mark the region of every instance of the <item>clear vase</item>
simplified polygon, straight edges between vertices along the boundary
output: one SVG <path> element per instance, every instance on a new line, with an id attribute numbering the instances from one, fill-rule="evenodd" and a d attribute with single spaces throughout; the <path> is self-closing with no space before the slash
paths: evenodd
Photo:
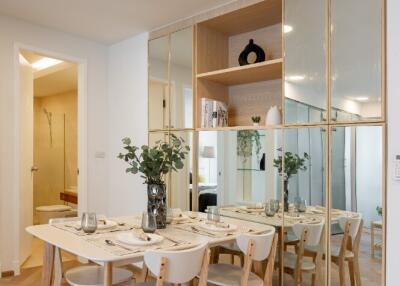
<path id="1" fill-rule="evenodd" d="M 166 189 L 165 185 L 153 184 L 148 184 L 147 186 L 148 200 L 147 211 L 154 214 L 156 218 L 157 229 L 161 229 L 166 228 L 167 207 L 166 206 Z"/>

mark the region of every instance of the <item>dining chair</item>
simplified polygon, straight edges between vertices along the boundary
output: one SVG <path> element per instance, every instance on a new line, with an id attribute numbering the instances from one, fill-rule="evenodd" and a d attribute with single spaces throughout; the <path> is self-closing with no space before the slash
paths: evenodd
<path id="1" fill-rule="evenodd" d="M 349 263 L 348 264 L 350 280 L 352 286 L 361 286 L 361 280 L 359 262 L 359 250 L 363 227 L 363 221 L 360 213 L 358 216 L 353 218 L 343 217 L 339 218 L 339 224 L 343 231 L 344 231 L 340 246 L 333 246 L 331 249 L 331 261 L 336 264 L 339 268 L 339 278 L 340 286 L 345 286 L 345 262 Z"/>
<path id="2" fill-rule="evenodd" d="M 86 265 L 72 268 L 64 272 L 63 269 L 61 251 L 57 246 L 55 252 L 54 285 L 61 285 L 63 277 L 69 285 L 76 286 L 99 286 L 103 285 L 104 274 L 104 270 L 102 266 L 96 265 Z M 116 285 L 127 282 L 131 280 L 133 276 L 132 272 L 125 269 L 113 267 L 113 285 Z M 50 219 L 49 222 L 50 225 L 75 221 L 79 218 L 76 217 L 74 218 L 60 218 Z"/>
<path id="3" fill-rule="evenodd" d="M 272 228 L 269 232 L 261 234 L 242 234 L 237 237 L 236 241 L 239 248 L 245 255 L 244 266 L 242 267 L 230 264 L 210 264 L 208 268 L 208 282 L 215 285 L 226 286 L 231 285 L 236 286 L 245 286 L 249 285 L 254 286 L 259 286 L 263 285 L 268 286 L 272 286 L 272 278 L 274 267 L 275 258 L 278 239 L 278 236 Z M 267 259 L 267 265 L 263 279 L 251 271 L 253 262 L 260 262 Z"/>
<path id="4" fill-rule="evenodd" d="M 316 280 L 320 264 L 319 262 L 322 257 L 322 241 L 325 222 L 323 220 L 317 223 L 312 223 L 308 224 L 304 223 L 300 223 L 293 225 L 293 231 L 298 242 L 295 247 L 295 252 L 285 251 L 284 250 L 283 257 L 284 272 L 290 274 L 294 278 L 296 285 L 301 285 L 303 272 L 307 273 L 311 273 L 312 281 L 313 286 L 317 285 Z M 308 258 L 304 255 L 305 247 L 316 249 L 317 256 L 316 254 L 314 258 Z"/>
<path id="5" fill-rule="evenodd" d="M 151 273 L 156 277 L 156 281 L 152 282 L 136 283 L 131 285 L 153 285 L 160 286 L 166 283 L 178 284 L 190 282 L 199 275 L 199 286 L 206 286 L 207 282 L 207 273 L 210 256 L 210 251 L 205 243 L 192 248 L 180 250 L 147 250 L 144 255 L 144 263 Z"/>

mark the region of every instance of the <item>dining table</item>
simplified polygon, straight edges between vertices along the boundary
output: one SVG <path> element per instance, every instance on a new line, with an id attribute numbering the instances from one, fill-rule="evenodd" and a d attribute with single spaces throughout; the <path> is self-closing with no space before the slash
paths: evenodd
<path id="1" fill-rule="evenodd" d="M 149 249 L 183 249 L 206 243 L 211 247 L 222 245 L 234 242 L 237 236 L 243 233 L 263 233 L 275 230 L 273 226 L 262 223 L 249 221 L 238 218 L 228 217 L 221 217 L 221 222 L 233 227 L 225 232 L 209 230 L 201 227 L 207 220 L 207 214 L 196 212 L 183 212 L 184 219 L 174 220 L 164 229 L 158 229 L 155 233 L 164 238 L 161 243 L 143 246 L 134 246 L 118 241 L 118 237 L 123 233 L 136 232 L 141 232 L 141 215 L 136 215 L 112 218 L 107 218 L 107 220 L 116 222 L 113 228 L 99 230 L 92 234 L 84 233 L 81 228 L 76 227 L 79 223 L 79 219 L 61 223 L 27 226 L 26 231 L 44 242 L 44 254 L 43 269 L 41 281 L 41 286 L 60 285 L 61 281 L 60 274 L 61 269 L 60 260 L 57 262 L 57 253 L 62 250 L 93 262 L 104 267 L 104 285 L 108 286 L 112 285 L 112 267 L 126 265 L 137 262 L 143 261 L 144 252 Z M 55 275 L 59 279 L 54 279 Z"/>

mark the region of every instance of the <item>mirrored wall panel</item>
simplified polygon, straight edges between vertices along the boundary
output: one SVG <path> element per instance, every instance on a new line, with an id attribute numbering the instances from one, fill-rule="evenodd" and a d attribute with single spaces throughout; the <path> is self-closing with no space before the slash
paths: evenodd
<path id="1" fill-rule="evenodd" d="M 308 123 L 318 123 L 326 120 L 327 93 L 326 88 L 326 7 L 327 1 L 313 0 L 285 0 L 284 24 L 285 74 L 285 82 L 284 86 L 285 100 L 285 124 Z"/>
<path id="2" fill-rule="evenodd" d="M 180 129 L 185 128 L 193 128 L 193 99 L 192 76 L 192 62 L 193 40 L 193 27 L 188 28 L 171 34 L 171 51 L 170 72 L 171 94 L 170 92 L 171 128 L 176 128 Z"/>
<path id="3" fill-rule="evenodd" d="M 149 64 L 148 87 L 148 105 L 149 107 L 148 112 L 149 130 L 156 130 L 168 128 L 169 122 L 169 84 L 168 86 L 169 78 L 168 70 L 169 60 L 169 37 L 166 36 L 149 41 Z"/>
<path id="4" fill-rule="evenodd" d="M 355 285 L 350 283 L 355 280 L 357 285 L 371 286 L 381 285 L 382 277 L 382 258 L 383 236 L 382 231 L 383 221 L 382 217 L 383 173 L 383 126 L 355 126 L 353 127 L 332 127 L 331 136 L 331 239 L 331 285 Z"/>
<path id="5" fill-rule="evenodd" d="M 176 172 L 171 172 L 170 182 L 171 194 L 170 199 L 168 200 L 170 208 L 179 208 L 184 211 L 188 211 L 192 209 L 191 203 L 192 189 L 193 159 L 192 155 L 193 145 L 193 132 L 179 131 L 180 132 L 171 132 L 171 134 L 177 136 L 175 137 L 182 138 L 185 142 L 185 146 L 189 146 L 190 150 L 183 161 L 184 167 Z"/>
<path id="6" fill-rule="evenodd" d="M 331 1 L 331 117 L 332 121 L 352 121 L 380 119 L 382 116 L 382 36 L 382 0 L 352 0 L 350 1 Z"/>
<path id="7" fill-rule="evenodd" d="M 279 169 L 283 178 L 284 202 L 284 249 L 283 253 L 284 285 L 325 285 L 327 262 L 323 258 L 327 245 L 326 234 L 326 172 L 326 150 L 327 130 L 323 128 L 314 128 L 284 129 L 284 153 L 275 162 Z"/>

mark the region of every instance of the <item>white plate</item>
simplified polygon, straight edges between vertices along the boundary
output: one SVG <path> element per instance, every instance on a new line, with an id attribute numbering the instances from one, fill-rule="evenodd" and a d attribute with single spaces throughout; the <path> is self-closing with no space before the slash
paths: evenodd
<path id="1" fill-rule="evenodd" d="M 215 224 L 204 222 L 203 222 L 197 226 L 205 230 L 219 232 L 224 232 L 235 231 L 237 228 L 237 226 L 232 224 L 229 224 L 229 227 L 219 227 Z"/>
<path id="2" fill-rule="evenodd" d="M 118 225 L 117 224 L 115 221 L 107 220 L 105 220 L 106 223 L 105 224 L 101 221 L 102 222 L 98 222 L 97 230 L 100 230 L 112 228 Z M 76 223 L 78 227 L 81 227 L 81 221 L 77 221 Z"/>
<path id="3" fill-rule="evenodd" d="M 139 238 L 138 235 L 132 232 L 125 232 L 117 235 L 117 240 L 123 243 L 138 246 L 148 245 L 152 245 L 160 242 L 163 241 L 163 237 L 156 234 L 146 234 L 152 239 L 149 241 L 145 241 Z"/>

